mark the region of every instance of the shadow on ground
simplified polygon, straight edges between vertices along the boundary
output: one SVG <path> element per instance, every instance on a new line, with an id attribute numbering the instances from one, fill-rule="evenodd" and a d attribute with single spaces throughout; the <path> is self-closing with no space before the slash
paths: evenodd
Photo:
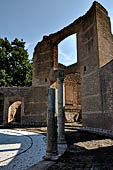
<path id="1" fill-rule="evenodd" d="M 103 136 L 87 132 L 79 131 L 75 130 L 77 131 L 71 132 L 73 131 L 67 131 L 66 134 L 66 138 L 68 146 L 68 148 L 64 155 L 63 154 L 60 158 L 54 165 L 47 169 L 48 170 L 113 170 L 113 152 L 112 139 L 111 139 L 108 137 Z M 87 150 L 85 146 L 87 144 L 91 145 L 89 147 L 89 149 L 87 145 Z M 82 146 L 78 146 L 78 143 L 82 144 L 80 145 Z M 110 141 L 111 141 L 110 146 L 108 146 Z M 97 148 L 95 150 L 95 144 Z M 105 144 L 104 141 L 107 141 Z"/>

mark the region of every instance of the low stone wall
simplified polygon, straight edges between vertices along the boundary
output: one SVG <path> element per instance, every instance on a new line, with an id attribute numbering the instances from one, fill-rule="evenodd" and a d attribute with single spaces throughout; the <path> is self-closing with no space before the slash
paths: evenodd
<path id="1" fill-rule="evenodd" d="M 95 128 L 89 127 L 85 126 L 87 127 L 82 127 L 78 130 L 88 131 L 93 133 L 97 133 L 98 134 L 107 136 L 112 137 L 113 137 L 113 131 L 111 130 L 103 129 L 99 128 Z"/>
<path id="2" fill-rule="evenodd" d="M 18 87 L 13 87 L 15 88 L 0 88 L 0 94 L 1 92 L 4 97 L 3 114 L 3 124 L 8 124 L 9 111 L 9 107 L 14 103 L 18 101 L 21 102 L 21 109 L 19 115 L 20 113 L 20 124 L 23 125 L 35 125 L 46 124 L 47 114 L 48 101 L 47 100 L 48 92 L 48 88 L 46 87 L 35 87 L 37 88 L 32 87 L 26 88 L 27 87 L 22 88 Z"/>

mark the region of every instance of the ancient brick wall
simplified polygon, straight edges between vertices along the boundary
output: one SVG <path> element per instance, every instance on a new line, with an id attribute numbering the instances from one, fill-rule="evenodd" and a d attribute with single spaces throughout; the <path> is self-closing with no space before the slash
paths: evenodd
<path id="1" fill-rule="evenodd" d="M 96 2 L 94 2 L 92 6 L 88 12 L 82 17 L 79 18 L 71 24 L 60 31 L 54 34 L 44 37 L 41 43 L 37 45 L 35 51 L 40 51 L 41 45 L 44 46 L 43 50 L 45 57 L 48 60 L 44 60 L 44 68 L 46 68 L 47 66 L 47 73 L 48 74 L 42 73 L 48 77 L 49 77 L 49 72 L 52 69 L 54 70 L 59 68 L 58 59 L 58 44 L 67 37 L 75 33 L 77 34 L 77 44 L 78 70 L 77 70 L 72 66 L 73 69 L 68 69 L 64 67 L 65 71 L 67 69 L 67 73 L 71 72 L 72 71 L 73 73 L 80 72 L 81 80 L 81 87 L 82 105 L 83 125 L 86 126 L 92 127 L 96 127 L 100 128 L 103 127 L 103 113 L 102 92 L 101 88 L 100 67 L 101 67 L 106 64 L 113 59 L 113 52 L 112 43 L 113 37 L 112 39 L 110 20 L 108 14 L 108 13 L 101 5 Z M 72 101 L 75 101 L 72 99 L 74 93 L 72 92 L 75 87 L 73 86 L 71 81 L 67 83 L 67 88 L 66 86 L 67 91 L 71 90 L 70 95 L 68 94 L 69 92 L 66 94 L 68 96 L 66 100 L 67 104 L 71 104 L 72 106 Z M 38 58 L 41 59 L 42 56 L 38 52 L 36 56 L 38 61 Z M 44 51 L 48 50 L 44 47 L 47 47 L 47 44 L 49 44 L 49 53 L 44 52 Z M 47 65 L 46 64 L 50 59 L 51 56 L 51 64 Z M 37 70 L 41 68 L 37 66 Z M 69 89 L 68 84 L 70 84 L 70 88 Z M 39 85 L 34 83 L 35 85 L 37 86 Z M 39 70 L 38 73 L 41 75 Z M 49 67 L 49 71 L 48 70 L 48 65 Z M 71 107 L 70 105 L 70 109 L 71 111 Z M 77 95 L 77 90 L 76 93 Z"/>
<path id="2" fill-rule="evenodd" d="M 76 121 L 76 117 L 77 117 L 81 109 L 81 80 L 79 70 L 78 64 L 77 63 L 69 66 L 65 66 L 62 64 L 58 63 L 58 69 L 63 69 L 65 74 L 63 90 L 64 94 L 63 93 L 63 97 L 64 95 L 63 100 L 65 112 L 65 118 L 66 122 L 72 122 Z M 51 84 L 51 88 L 56 88 L 56 112 L 58 112 L 58 81 L 55 81 L 55 82 Z"/>
<path id="3" fill-rule="evenodd" d="M 33 76 L 32 85 L 33 87 L 37 87 L 42 85 L 50 87 L 49 86 L 49 78 L 48 80 L 49 74 L 50 73 L 52 66 L 53 68 L 53 58 L 52 60 L 53 55 L 53 51 L 54 49 L 49 38 L 45 36 L 44 35 L 42 42 L 39 42 L 35 48 L 33 59 Z"/>
<path id="4" fill-rule="evenodd" d="M 22 124 L 35 125 L 46 124 L 47 116 L 48 100 L 48 89 L 45 85 L 45 87 L 33 87 L 31 90 L 29 95 L 24 98 L 25 102 L 24 100 L 24 116 L 22 118 Z"/>
<path id="5" fill-rule="evenodd" d="M 87 21 L 83 24 L 83 28 L 87 30 L 81 35 L 80 36 L 79 42 L 84 48 L 81 50 L 85 50 L 85 45 L 87 48 L 86 52 L 81 51 L 80 47 L 80 59 L 81 67 L 80 65 L 82 77 L 82 97 L 83 125 L 86 126 L 101 128 L 103 127 L 103 107 L 102 98 L 101 83 L 100 72 L 99 68 L 107 63 L 113 59 L 112 36 L 111 31 L 110 22 L 107 11 L 99 4 L 98 3 L 94 3 L 94 7 L 93 5 L 90 12 L 91 15 L 86 14 L 88 21 L 87 23 Z M 83 39 L 83 44 L 80 40 L 81 39 Z"/>
<path id="6" fill-rule="evenodd" d="M 81 18 L 80 18 L 65 28 L 60 31 L 57 32 L 57 33 L 49 35 L 50 36 L 44 36 L 42 41 L 38 43 L 36 47 L 35 47 L 33 59 L 33 80 L 32 87 L 43 87 L 48 88 L 50 87 L 59 89 L 58 88 L 58 84 L 56 80 L 57 79 L 51 78 L 54 77 L 54 70 L 60 69 L 64 69 L 65 70 L 66 78 L 64 84 L 64 90 L 67 97 L 64 102 L 71 96 L 68 95 L 70 88 L 67 87 L 69 87 L 69 84 L 71 84 L 72 90 L 72 100 L 71 98 L 72 103 L 71 105 L 67 104 L 66 109 L 67 117 L 71 117 L 70 119 L 71 121 L 73 116 L 79 112 L 79 110 L 77 104 L 76 104 L 78 93 L 80 97 L 80 92 L 77 93 L 77 90 L 80 89 L 77 84 L 74 83 L 77 82 L 78 78 L 78 73 L 80 79 L 80 71 L 79 66 L 78 64 L 74 64 L 71 66 L 67 67 L 59 63 L 58 62 L 58 44 L 67 37 L 71 35 L 76 33 L 80 28 L 79 29 L 81 22 Z M 45 112 L 43 112 L 43 118 L 46 116 Z M 39 116 L 40 116 L 38 113 L 36 114 Z M 70 114 L 72 116 L 67 116 Z M 57 90 L 57 94 L 58 96 L 58 92 Z M 44 101 L 47 102 L 47 100 Z M 70 76 L 70 81 L 69 79 Z M 76 76 L 75 74 L 76 72 Z"/>
<path id="7" fill-rule="evenodd" d="M 83 125 L 86 126 L 96 127 L 95 126 L 101 127 L 101 122 L 97 122 L 97 119 L 101 120 L 102 114 L 101 95 L 100 83 L 99 74 L 99 70 L 98 72 L 99 66 L 99 60 L 98 41 L 98 35 L 96 17 L 96 10 L 98 3 L 93 3 L 93 5 L 83 18 L 82 26 L 79 33 L 78 34 L 78 54 L 79 54 L 78 58 L 80 65 L 80 70 L 82 82 L 81 88 L 82 100 L 82 105 Z"/>
<path id="8" fill-rule="evenodd" d="M 38 87 L 34 88 L 30 87 L 16 88 L 16 87 L 14 88 L 0 88 L 0 93 L 2 93 L 4 97 L 3 112 L 3 124 L 7 124 L 8 122 L 8 117 L 10 117 L 10 115 L 8 115 L 11 111 L 9 110 L 11 105 L 17 102 L 21 102 L 21 113 L 20 124 L 25 125 L 40 125 L 40 123 L 46 124 L 46 120 L 47 106 L 47 99 L 48 89 L 44 87 Z M 10 118 L 9 121 L 10 122 L 11 122 Z M 12 109 L 15 110 L 15 109 L 16 108 Z"/>
<path id="9" fill-rule="evenodd" d="M 108 129 L 113 130 L 113 60 L 106 65 L 101 68 L 100 69 L 101 86 L 102 94 L 102 100 L 103 116 L 101 118 L 103 123 L 102 126 L 103 129 Z"/>
<path id="10" fill-rule="evenodd" d="M 73 23 L 61 30 L 54 34 L 48 36 L 44 36 L 42 42 L 38 43 L 35 49 L 34 56 L 34 62 L 33 83 L 33 87 L 44 86 L 50 86 L 51 84 L 49 77 L 51 70 L 55 70 L 59 68 L 58 59 L 58 44 L 63 40 L 69 36 L 76 33 L 77 35 L 77 55 L 78 61 L 77 66 L 77 70 L 72 66 L 73 69 L 64 68 L 68 73 L 72 70 L 73 74 L 80 71 L 81 83 L 81 89 L 82 105 L 83 125 L 86 126 L 98 127 L 102 127 L 103 123 L 101 118 L 103 115 L 102 109 L 101 86 L 101 81 L 100 77 L 99 68 L 104 65 L 108 62 L 113 58 L 112 51 L 113 50 L 112 45 L 112 37 L 110 25 L 110 21 L 108 16 L 108 12 L 99 4 L 95 1 L 92 6 L 88 12 L 83 16 L 74 21 Z M 67 102 L 72 102 L 73 95 L 72 92 L 68 96 Z M 70 90 L 73 91 L 74 86 L 70 86 Z M 52 81 L 54 88 L 55 84 Z M 66 84 L 71 83 L 72 85 L 71 81 Z M 97 120 L 101 120 L 98 123 Z M 105 47 L 106 43 L 108 45 Z M 69 89 L 68 87 L 65 88 Z"/>
<path id="11" fill-rule="evenodd" d="M 4 123 L 3 122 L 3 115 L 4 103 L 4 94 L 2 93 L 0 93 L 0 124 Z"/>
<path id="12" fill-rule="evenodd" d="M 16 88 L 17 87 L 11 88 L 7 88 L 3 87 L 5 88 L 0 88 L 0 93 L 2 93 L 4 97 L 3 106 L 3 124 L 7 124 L 8 123 L 8 119 L 9 115 L 8 116 L 9 112 L 9 108 L 13 103 L 18 101 L 22 102 L 21 109 L 21 122 L 22 120 L 22 116 L 24 116 L 24 109 L 25 105 L 24 104 L 24 100 L 25 96 L 28 96 L 30 89 L 31 88 L 18 88 L 20 87 Z"/>
<path id="13" fill-rule="evenodd" d="M 96 8 L 96 20 L 97 24 L 98 38 L 98 42 L 99 58 L 99 66 L 101 67 L 103 66 L 113 59 L 113 42 L 112 44 L 113 40 L 111 30 L 111 24 L 110 19 L 108 15 L 108 12 L 101 6 L 99 4 Z"/>
<path id="14" fill-rule="evenodd" d="M 38 43 L 34 50 L 33 61 L 33 76 L 32 87 L 26 88 L 1 88 L 0 93 L 4 94 L 4 105 L 5 103 L 3 119 L 4 123 L 7 123 L 7 115 L 9 106 L 9 102 L 16 101 L 22 101 L 21 112 L 21 124 L 31 124 L 46 123 L 46 118 L 48 103 L 47 99 L 48 95 L 48 88 L 53 87 L 58 88 L 58 85 L 56 77 L 57 69 L 61 68 L 65 70 L 65 74 L 66 76 L 64 81 L 65 93 L 65 107 L 67 116 L 71 115 L 71 110 L 74 115 L 78 107 L 82 109 L 83 126 L 93 127 L 100 128 L 112 129 L 112 76 L 112 62 L 110 62 L 113 58 L 113 36 L 111 32 L 111 28 L 110 19 L 106 10 L 98 2 L 94 2 L 92 6 L 86 14 L 76 20 L 71 24 L 59 31 L 55 33 L 48 36 L 44 36 L 42 41 Z M 58 63 L 58 44 L 63 40 L 69 36 L 76 33 L 77 37 L 77 63 L 67 67 Z M 111 123 L 108 126 L 108 121 Z"/>
<path id="15" fill-rule="evenodd" d="M 72 74 L 74 73 L 69 73 L 71 74 L 67 74 L 64 81 L 64 87 L 65 93 L 64 91 L 65 99 L 65 118 L 67 122 L 72 122 L 76 121 L 76 118 L 79 113 L 81 109 L 81 92 L 80 94 L 81 85 L 80 74 L 76 73 Z"/>

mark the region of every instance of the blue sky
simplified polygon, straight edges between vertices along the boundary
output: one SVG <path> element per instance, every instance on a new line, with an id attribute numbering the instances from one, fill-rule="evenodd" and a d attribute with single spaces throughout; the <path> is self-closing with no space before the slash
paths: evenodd
<path id="1" fill-rule="evenodd" d="M 26 47 L 28 50 L 30 58 L 31 59 L 33 55 L 33 50 L 37 43 L 42 40 L 43 35 L 48 35 L 57 31 L 68 25 L 78 18 L 80 16 L 84 15 L 86 12 L 91 6 L 94 0 L 0 0 L 0 37 L 4 38 L 5 37 L 6 37 L 11 41 L 17 37 L 17 38 L 22 39 L 26 42 Z M 59 61 L 67 65 L 68 65 L 76 61 L 76 48 L 72 48 L 76 46 L 76 40 L 75 35 L 73 36 L 68 37 L 70 38 L 64 40 L 59 46 Z M 113 26 L 113 0 L 98 0 L 108 11 L 111 19 L 112 24 Z"/>

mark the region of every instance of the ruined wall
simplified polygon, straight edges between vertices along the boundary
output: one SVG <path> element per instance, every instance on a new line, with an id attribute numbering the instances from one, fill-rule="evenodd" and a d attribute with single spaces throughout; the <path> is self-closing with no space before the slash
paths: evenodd
<path id="1" fill-rule="evenodd" d="M 110 48 L 112 47 L 111 40 L 110 24 L 108 15 L 107 11 L 99 4 L 95 2 L 94 3 L 92 7 L 87 13 L 84 17 L 83 25 L 81 30 L 78 34 L 78 42 L 79 50 L 78 48 L 80 66 L 82 81 L 82 108 L 83 122 L 83 126 L 85 126 L 101 128 L 103 127 L 103 119 L 102 121 L 103 114 L 103 110 L 101 92 L 101 82 L 99 70 L 100 67 L 110 61 L 113 57 L 113 53 L 111 53 L 112 49 Z M 107 29 L 104 29 L 104 35 L 101 28 L 105 27 Z M 108 41 L 107 47 L 103 48 Z M 102 15 L 104 19 L 100 18 L 100 14 Z M 104 41 L 105 38 L 104 36 L 106 33 L 106 41 Z M 102 43 L 103 40 L 104 42 Z"/>
<path id="2" fill-rule="evenodd" d="M 22 124 L 35 125 L 41 125 L 41 124 L 45 125 L 46 123 L 47 116 L 48 100 L 47 101 L 48 97 L 48 89 L 45 85 L 45 87 L 33 87 L 31 90 L 29 95 L 24 98 L 25 102 L 24 100 L 25 107 L 24 105 L 24 116 L 22 118 Z"/>
<path id="3" fill-rule="evenodd" d="M 2 93 L 0 93 L 0 124 L 4 123 L 3 122 L 3 115 L 4 103 L 4 94 Z"/>
<path id="4" fill-rule="evenodd" d="M 81 94 L 82 92 L 82 108 L 83 126 L 91 126 L 97 127 L 95 126 L 101 127 L 102 108 L 101 101 L 101 94 L 100 84 L 99 73 L 98 68 L 99 70 L 99 60 L 98 41 L 98 35 L 96 17 L 96 8 L 97 4 L 95 3 L 94 3 L 90 10 L 87 12 L 82 23 L 82 26 L 80 31 L 78 34 L 78 52 L 79 56 L 78 58 L 80 65 L 80 70 L 82 81 Z M 96 120 L 100 120 L 99 122 Z"/>
<path id="5" fill-rule="evenodd" d="M 81 81 L 82 108 L 83 121 L 83 125 L 86 126 L 97 127 L 99 128 L 103 126 L 102 116 L 103 116 L 102 94 L 101 93 L 101 80 L 100 75 L 99 68 L 109 62 L 113 58 L 112 51 L 113 51 L 112 44 L 112 37 L 110 25 L 110 21 L 108 16 L 108 12 L 98 3 L 94 2 L 92 6 L 88 12 L 83 16 L 74 21 L 73 23 L 61 30 L 54 34 L 48 36 L 44 36 L 42 41 L 38 43 L 35 49 L 34 54 L 34 60 L 33 83 L 33 87 L 44 86 L 50 86 L 51 84 L 49 77 L 51 70 L 55 70 L 58 69 L 58 44 L 63 40 L 69 36 L 76 33 L 77 37 L 77 47 L 78 69 L 80 73 Z M 68 98 L 72 98 L 73 94 L 72 95 L 72 91 Z M 73 72 L 74 74 L 74 69 Z M 76 74 L 76 69 L 75 72 Z"/>
<path id="6" fill-rule="evenodd" d="M 72 65 L 68 66 L 66 66 L 62 64 L 58 63 L 58 69 L 63 69 L 65 74 L 63 90 L 63 101 L 65 112 L 65 118 L 66 122 L 72 122 L 76 121 L 76 117 L 77 118 L 79 113 L 81 109 L 81 91 L 80 93 L 81 87 L 81 80 L 79 70 L 78 64 L 76 63 Z M 58 81 L 55 81 L 52 85 L 51 83 L 51 88 L 56 88 L 56 114 L 58 114 Z"/>
<path id="7" fill-rule="evenodd" d="M 0 94 L 1 92 L 4 96 L 3 113 L 3 124 L 8 124 L 8 113 L 10 113 L 9 109 L 11 105 L 12 104 L 18 101 L 22 102 L 21 103 L 21 113 L 20 124 L 25 125 L 40 125 L 40 123 L 45 124 L 46 124 L 46 120 L 47 106 L 47 98 L 48 90 L 47 88 L 39 87 L 35 88 L 29 87 L 18 88 L 14 87 L 16 88 L 0 88 Z"/>
<path id="8" fill-rule="evenodd" d="M 51 71 L 51 68 L 53 68 L 53 51 L 54 49 L 51 43 L 51 42 L 48 37 L 44 36 L 46 37 L 43 37 L 43 41 L 38 43 L 38 44 L 35 48 L 33 59 L 33 75 L 32 86 L 35 87 L 44 86 L 48 86 L 48 88 L 50 84 L 49 83 L 49 79 L 48 79 L 50 71 Z"/>
<path id="9" fill-rule="evenodd" d="M 49 87 L 54 87 L 59 88 L 56 79 L 56 70 L 60 68 L 64 68 L 66 76 L 64 81 L 65 93 L 65 102 L 66 116 L 72 113 L 75 114 L 76 110 L 82 105 L 82 110 L 83 126 L 93 127 L 100 128 L 112 129 L 112 77 L 112 62 L 110 62 L 113 58 L 113 36 L 111 33 L 111 28 L 109 16 L 107 11 L 98 3 L 94 2 L 92 6 L 86 14 L 76 20 L 71 24 L 59 31 L 55 33 L 48 36 L 44 36 L 42 41 L 38 43 L 34 50 L 33 61 L 33 74 L 32 87 L 28 88 L 3 88 L 0 89 L 0 93 L 4 93 L 4 104 L 8 107 L 4 107 L 4 112 L 3 121 L 7 123 L 7 115 L 8 111 L 9 103 L 13 101 L 18 100 L 22 101 L 21 120 L 21 124 L 31 124 L 46 123 L 46 118 L 48 103 L 47 99 Z M 58 63 L 58 44 L 63 40 L 69 36 L 76 33 L 77 37 L 77 59 L 78 63 L 67 67 L 62 65 Z M 108 124 L 109 119 L 111 121 L 109 125 Z"/>
<path id="10" fill-rule="evenodd" d="M 101 6 L 97 6 L 96 9 L 96 18 L 97 26 L 98 38 L 98 42 L 99 58 L 99 66 L 101 67 L 103 66 L 113 59 L 113 37 L 111 31 L 111 24 L 110 19 L 108 15 L 108 12 Z"/>
<path id="11" fill-rule="evenodd" d="M 71 24 L 63 29 L 55 33 L 48 36 L 44 36 L 42 41 L 38 43 L 35 49 L 33 59 L 33 79 L 31 95 L 25 99 L 25 112 L 23 118 L 23 122 L 27 120 L 28 123 L 31 119 L 34 123 L 36 116 L 40 121 L 44 122 L 46 118 L 47 106 L 47 89 L 52 86 L 57 88 L 57 84 L 55 79 L 51 80 L 50 77 L 54 77 L 54 73 L 53 70 L 58 70 L 61 66 L 65 71 L 66 77 L 64 82 L 66 99 L 65 97 L 65 107 L 67 115 L 71 114 L 71 109 L 74 114 L 74 109 L 75 109 L 82 104 L 82 108 L 83 126 L 86 126 L 99 128 L 103 128 L 106 123 L 106 128 L 111 129 L 112 127 L 112 118 L 109 127 L 107 122 L 111 117 L 108 115 L 112 113 L 111 108 L 112 94 L 109 90 L 109 93 L 104 90 L 104 84 L 107 80 L 107 84 L 111 84 L 112 78 L 112 71 L 110 71 L 109 80 L 108 80 L 106 71 L 105 72 L 103 67 L 101 71 L 101 67 L 105 65 L 113 59 L 113 36 L 111 33 L 111 28 L 109 16 L 107 11 L 98 3 L 94 2 L 92 6 L 86 14 L 76 20 Z M 59 65 L 58 60 L 58 44 L 63 40 L 69 36 L 76 33 L 77 37 L 77 57 L 78 63 L 69 67 Z M 77 78 L 77 73 L 80 73 L 79 78 L 81 81 L 81 86 L 77 84 L 78 76 Z M 107 105 L 108 103 L 109 107 L 106 111 Z M 105 70 L 108 66 L 111 69 L 110 65 L 105 67 Z M 79 97 L 81 90 L 81 98 Z M 105 81 L 103 84 L 103 77 Z M 108 96 L 106 100 L 107 94 Z"/>
<path id="12" fill-rule="evenodd" d="M 71 121 L 73 116 L 77 113 L 78 109 L 76 104 L 75 104 L 77 99 L 75 99 L 77 96 L 77 88 L 75 84 L 75 83 L 77 76 L 73 75 L 79 71 L 79 66 L 77 63 L 76 66 L 73 65 L 69 67 L 64 66 L 58 63 L 58 44 L 67 37 L 71 35 L 76 33 L 79 29 L 81 21 L 81 19 L 77 20 L 65 28 L 58 32 L 54 34 L 52 34 L 48 36 L 44 36 L 42 41 L 38 43 L 36 47 L 35 47 L 33 59 L 33 76 L 32 87 L 43 87 L 48 88 L 50 87 L 59 89 L 58 88 L 58 84 L 56 80 L 57 79 L 52 78 L 54 77 L 54 72 L 52 71 L 63 68 L 65 71 L 66 77 L 68 73 L 72 75 L 68 75 L 64 84 L 64 92 L 66 88 L 66 96 L 69 90 L 67 85 L 66 87 L 65 85 L 71 83 L 73 88 L 72 93 L 73 91 L 73 97 L 71 106 L 67 106 L 66 109 L 66 114 L 68 118 L 69 116 L 67 115 L 72 114 L 74 115 L 70 117 Z M 43 120 L 46 115 L 45 111 L 44 113 L 43 111 Z M 43 93 L 42 92 L 43 99 L 45 94 Z M 45 102 L 47 102 L 47 99 L 45 99 Z M 37 114 L 39 116 L 40 116 L 38 112 Z M 71 77 L 70 81 L 69 78 L 69 77 Z M 67 100 L 68 96 L 65 100 Z M 73 81 L 72 79 L 73 76 Z M 57 93 L 58 95 L 58 90 Z"/>
<path id="13" fill-rule="evenodd" d="M 103 115 L 101 119 L 102 119 L 103 124 L 102 128 L 104 129 L 108 129 L 113 130 L 113 60 L 106 65 L 101 68 L 100 69 L 101 86 L 102 96 L 102 101 L 103 111 Z"/>
<path id="14" fill-rule="evenodd" d="M 50 86 L 49 75 L 51 71 L 51 70 L 55 70 L 58 69 L 58 44 L 63 40 L 69 36 L 73 34 L 74 34 L 79 31 L 81 23 L 81 18 L 79 18 L 79 19 L 75 21 L 71 24 L 60 31 L 54 34 L 50 34 L 49 36 L 44 36 L 42 41 L 38 43 L 36 47 L 35 48 L 33 58 L 33 78 L 32 85 L 33 87 L 44 86 Z"/>
<path id="15" fill-rule="evenodd" d="M 17 101 L 21 101 L 22 102 L 21 111 L 21 119 L 22 121 L 22 116 L 24 116 L 24 106 L 25 108 L 24 101 L 24 97 L 27 96 L 28 96 L 30 89 L 31 88 L 18 88 L 20 87 L 16 88 L 17 87 L 13 88 L 7 88 L 3 87 L 5 88 L 0 88 L 0 94 L 1 92 L 4 96 L 3 111 L 3 124 L 7 124 L 8 122 L 8 117 L 9 109 L 10 105 Z"/>
<path id="16" fill-rule="evenodd" d="M 65 92 L 64 90 L 65 100 L 65 118 L 67 122 L 72 122 L 76 121 L 76 119 L 81 109 L 81 92 L 80 94 L 81 85 L 80 74 L 76 73 L 73 74 L 72 72 L 71 74 L 67 74 L 64 81 L 64 88 Z"/>

